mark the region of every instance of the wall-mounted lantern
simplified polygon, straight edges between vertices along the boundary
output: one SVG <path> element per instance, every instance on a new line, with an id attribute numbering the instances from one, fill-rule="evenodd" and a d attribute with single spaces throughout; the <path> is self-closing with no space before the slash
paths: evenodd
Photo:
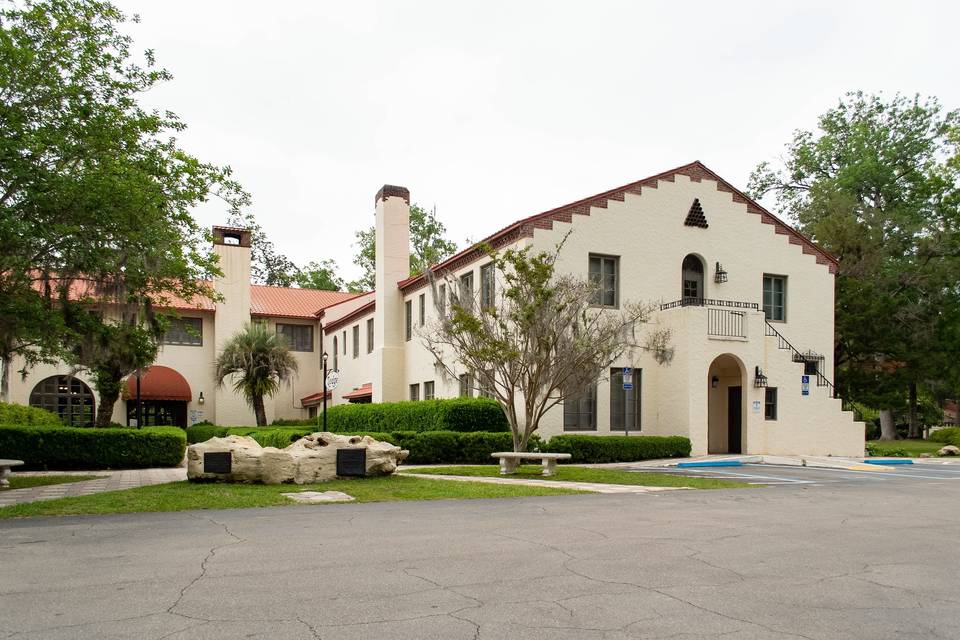
<path id="1" fill-rule="evenodd" d="M 762 388 L 767 386 L 768 379 L 764 374 L 759 366 L 755 366 L 755 375 L 754 386 L 757 388 Z"/>
<path id="2" fill-rule="evenodd" d="M 718 262 L 716 262 L 715 269 L 715 279 L 714 277 L 716 283 L 722 283 L 727 282 L 728 278 L 728 273 L 723 269 L 722 265 Z"/>
<path id="3" fill-rule="evenodd" d="M 714 375 L 711 379 L 711 387 L 715 389 L 718 388 L 719 384 L 719 380 L 718 376 Z"/>
<path id="4" fill-rule="evenodd" d="M 202 406 L 205 402 L 205 399 L 202 391 L 201 391 L 198 398 L 198 404 Z"/>

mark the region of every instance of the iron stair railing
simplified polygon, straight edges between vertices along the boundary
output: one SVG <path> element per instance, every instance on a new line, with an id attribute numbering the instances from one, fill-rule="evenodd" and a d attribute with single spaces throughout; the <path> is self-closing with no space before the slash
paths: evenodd
<path id="1" fill-rule="evenodd" d="M 765 318 L 765 336 L 772 337 L 776 337 L 778 349 L 791 350 L 792 360 L 799 363 L 816 362 L 816 378 L 818 387 L 826 387 L 830 397 L 840 399 L 842 410 L 853 412 L 857 421 L 862 421 L 861 415 L 859 411 L 852 401 L 845 399 L 837 394 L 835 385 L 824 375 L 820 369 L 820 359 L 815 360 L 808 357 L 797 349 Z"/>

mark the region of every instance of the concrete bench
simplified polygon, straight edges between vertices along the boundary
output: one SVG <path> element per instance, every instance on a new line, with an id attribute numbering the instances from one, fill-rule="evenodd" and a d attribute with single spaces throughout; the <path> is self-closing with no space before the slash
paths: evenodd
<path id="1" fill-rule="evenodd" d="M 494 458 L 499 458 L 501 475 L 506 475 L 514 473 L 519 463 L 524 460 L 540 460 L 543 468 L 542 476 L 554 476 L 556 464 L 558 460 L 567 460 L 571 458 L 571 454 L 567 453 L 530 453 L 508 452 L 495 452 L 490 455 Z"/>
<path id="2" fill-rule="evenodd" d="M 0 487 L 9 487 L 9 480 L 7 479 L 11 471 L 11 467 L 20 466 L 24 464 L 24 462 L 20 460 L 4 459 L 0 459 Z"/>

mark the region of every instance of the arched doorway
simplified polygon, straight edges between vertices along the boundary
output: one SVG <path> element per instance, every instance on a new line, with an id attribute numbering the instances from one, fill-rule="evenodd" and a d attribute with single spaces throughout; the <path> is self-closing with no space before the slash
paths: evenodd
<path id="1" fill-rule="evenodd" d="M 140 379 L 140 394 L 142 410 L 142 426 L 187 426 L 187 407 L 192 398 L 192 393 L 189 385 L 184 377 L 174 369 L 159 365 L 153 365 L 142 372 Z M 137 388 L 136 374 L 128 377 L 125 396 L 127 400 L 127 426 L 136 424 L 137 408 Z"/>
<path id="2" fill-rule="evenodd" d="M 745 368 L 737 357 L 730 354 L 724 354 L 717 357 L 710 365 L 707 378 L 708 392 L 708 453 L 742 453 L 745 428 L 744 394 Z"/>
<path id="3" fill-rule="evenodd" d="M 66 375 L 50 376 L 39 382 L 33 389 L 30 395 L 29 402 L 30 406 L 40 408 L 58 414 L 64 424 L 72 426 L 92 426 L 94 418 L 94 397 L 89 387 L 81 380 L 75 377 Z"/>
<path id="4" fill-rule="evenodd" d="M 684 259 L 682 265 L 682 299 L 684 304 L 690 304 L 695 305 L 702 304 L 702 300 L 705 298 L 704 279 L 704 265 L 701 259 L 697 256 L 693 254 L 689 254 Z"/>

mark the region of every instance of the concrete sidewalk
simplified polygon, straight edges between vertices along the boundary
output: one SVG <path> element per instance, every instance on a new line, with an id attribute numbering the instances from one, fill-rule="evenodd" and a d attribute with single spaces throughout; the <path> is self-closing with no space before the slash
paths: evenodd
<path id="1" fill-rule="evenodd" d="M 652 487 L 648 486 L 579 482 L 551 480 L 542 480 L 531 478 L 518 478 L 479 476 L 460 476 L 436 474 L 421 474 L 404 472 L 400 475 L 426 479 L 437 479 L 457 481 L 477 482 L 497 484 L 507 484 L 570 489 L 596 493 L 613 494 L 635 493 L 639 494 L 685 489 L 688 487 Z"/>
<path id="2" fill-rule="evenodd" d="M 26 472 L 14 473 L 12 477 L 71 475 L 92 475 L 101 476 L 94 480 L 11 490 L 0 491 L 0 507 L 51 499 L 80 496 L 186 480 L 186 469 L 182 467 L 162 468 L 108 471 L 38 472 Z"/>

